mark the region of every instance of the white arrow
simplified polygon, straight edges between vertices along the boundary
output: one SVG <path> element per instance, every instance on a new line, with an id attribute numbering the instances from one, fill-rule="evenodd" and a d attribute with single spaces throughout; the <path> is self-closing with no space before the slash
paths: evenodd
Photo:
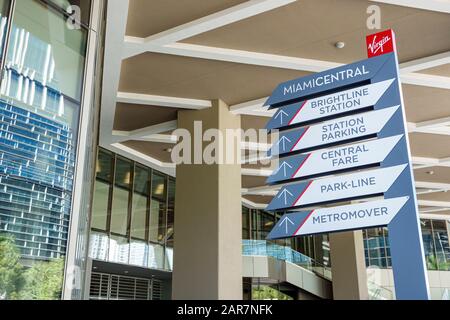
<path id="1" fill-rule="evenodd" d="M 294 223 L 291 219 L 286 216 L 280 224 L 280 228 L 284 223 L 285 225 L 285 233 L 288 234 L 288 224 L 294 225 Z"/>
<path id="2" fill-rule="evenodd" d="M 289 191 L 286 189 L 284 189 L 280 194 L 278 197 L 278 198 L 282 198 L 280 197 L 284 196 L 284 200 L 286 206 L 287 204 L 287 194 L 290 194 L 288 195 L 293 196 L 293 194 Z"/>
<path id="3" fill-rule="evenodd" d="M 278 142 L 277 144 L 279 147 L 280 143 L 283 143 L 283 151 L 285 151 L 286 147 L 286 142 L 290 143 L 291 141 L 290 139 L 285 136 L 283 136 Z"/>
<path id="4" fill-rule="evenodd" d="M 288 114 L 282 110 L 280 110 L 275 117 L 275 119 L 281 118 L 280 119 L 280 124 L 283 124 L 283 116 L 286 116 L 287 118 Z"/>
<path id="5" fill-rule="evenodd" d="M 276 172 L 276 175 L 282 168 L 284 171 L 284 175 L 282 176 L 286 177 L 287 176 L 287 172 L 286 167 L 289 167 L 291 169 L 293 168 L 289 163 L 285 162 L 283 162 Z"/>

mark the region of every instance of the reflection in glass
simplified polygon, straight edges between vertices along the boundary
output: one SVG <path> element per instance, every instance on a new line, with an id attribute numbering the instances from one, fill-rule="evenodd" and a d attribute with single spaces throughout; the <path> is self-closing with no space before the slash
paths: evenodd
<path id="1" fill-rule="evenodd" d="M 129 191 L 118 187 L 114 187 L 113 194 L 112 206 L 111 215 L 111 232 L 122 235 L 127 235 L 128 219 L 128 205 Z"/>
<path id="2" fill-rule="evenodd" d="M 112 235 L 110 239 L 109 246 L 109 254 L 108 261 L 117 263 L 121 263 L 128 264 L 129 260 L 129 244 L 127 239 L 123 237 L 118 236 L 114 236 Z"/>
<path id="3" fill-rule="evenodd" d="M 131 237 L 134 238 L 145 240 L 146 229 L 147 209 L 148 201 L 148 197 L 134 192 L 133 197 L 132 219 L 131 230 Z"/>
<path id="4" fill-rule="evenodd" d="M 445 271 L 450 271 L 450 255 L 449 236 L 447 230 L 446 221 L 441 221 L 433 220 L 432 222 L 433 230 L 433 234 L 434 242 L 436 250 L 436 265 L 438 270 Z"/>
<path id="5" fill-rule="evenodd" d="M 432 229 L 431 224 L 431 220 L 421 220 L 422 231 L 422 235 L 426 261 L 428 270 L 437 270 L 437 264 L 434 245 Z"/>
<path id="6" fill-rule="evenodd" d="M 133 238 L 144 240 L 146 239 L 146 225 L 149 212 L 149 197 L 148 193 L 149 191 L 150 176 L 149 172 L 150 172 L 147 168 L 139 166 L 135 166 L 134 177 L 134 182 L 132 206 L 131 236 Z"/>
<path id="7" fill-rule="evenodd" d="M 21 262 L 34 266 L 21 273 L 25 276 L 26 287 L 40 290 L 41 282 L 26 276 L 31 274 L 31 270 L 40 274 L 54 273 L 47 275 L 59 289 L 57 293 L 27 294 L 30 299 L 53 299 L 59 297 L 62 283 L 61 262 L 66 254 L 73 186 L 77 138 L 85 59 L 87 30 L 83 28 L 72 30 L 66 29 L 66 20 L 64 15 L 48 8 L 42 1 L 24 0 L 16 3 L 2 78 L 0 85 L 0 116 L 2 120 L 0 131 L 0 233 L 12 235 L 21 257 Z M 4 40 L 6 1 L 0 1 L 0 7 L 2 19 L 0 25 L 0 38 Z"/>
<path id="8" fill-rule="evenodd" d="M 146 243 L 142 241 L 132 240 L 131 239 L 130 251 L 129 264 L 143 267 L 147 267 L 148 260 L 149 254 L 149 249 Z"/>
<path id="9" fill-rule="evenodd" d="M 106 231 L 109 195 L 110 190 L 110 186 L 109 184 L 99 180 L 96 180 L 94 188 L 94 198 L 93 202 L 92 211 L 91 228 L 93 228 Z"/>
<path id="10" fill-rule="evenodd" d="M 165 235 L 166 241 L 166 246 L 172 248 L 173 248 L 174 230 L 174 224 L 175 190 L 175 180 L 173 179 L 169 179 L 168 188 L 168 199 L 167 204 L 168 202 L 167 213 L 167 230 Z"/>
<path id="11" fill-rule="evenodd" d="M 108 256 L 108 246 L 109 238 L 107 234 L 100 233 L 98 232 L 92 231 L 90 236 L 89 253 L 89 257 L 93 258 L 94 259 L 106 261 Z"/>
<path id="12" fill-rule="evenodd" d="M 107 150 L 100 149 L 98 153 L 98 156 L 96 166 L 96 177 L 104 181 L 111 182 L 112 176 L 112 171 L 113 155 L 109 152 L 105 151 Z"/>
<path id="13" fill-rule="evenodd" d="M 149 237 L 150 241 L 162 243 L 165 243 L 166 221 L 166 177 L 154 172 L 152 176 L 152 184 L 151 207 L 150 216 Z"/>
<path id="14" fill-rule="evenodd" d="M 148 267 L 154 269 L 164 269 L 164 247 L 158 244 L 150 244 L 149 247 L 149 256 Z"/>

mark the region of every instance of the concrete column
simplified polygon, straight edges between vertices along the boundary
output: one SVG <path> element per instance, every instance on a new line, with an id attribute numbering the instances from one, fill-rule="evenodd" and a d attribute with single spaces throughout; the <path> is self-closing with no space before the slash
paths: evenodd
<path id="1" fill-rule="evenodd" d="M 242 247 L 241 166 L 236 162 L 232 164 L 181 164 L 176 167 L 176 187 L 174 239 L 174 265 L 172 285 L 172 297 L 177 300 L 186 299 L 213 300 L 242 299 Z M 194 153 L 194 140 L 197 140 L 197 147 L 202 134 L 209 129 L 219 129 L 225 139 L 225 129 L 241 129 L 240 116 L 236 116 L 230 113 L 227 105 L 221 101 L 214 101 L 212 108 L 196 111 L 192 110 L 180 111 L 178 115 L 178 127 L 185 129 L 192 134 L 192 160 L 199 160 L 199 154 Z M 194 121 L 201 121 L 202 130 L 194 129 Z M 204 142 L 200 144 L 202 151 L 212 142 Z M 221 150 L 232 142 L 224 140 Z M 195 138 L 193 132 L 197 130 Z M 240 141 L 240 136 L 235 142 Z"/>
<path id="2" fill-rule="evenodd" d="M 333 288 L 333 296 L 335 300 L 368 300 L 367 274 L 365 262 L 364 252 L 363 235 L 361 230 L 355 232 L 335 233 L 330 235 L 330 244 L 332 268 Z"/>

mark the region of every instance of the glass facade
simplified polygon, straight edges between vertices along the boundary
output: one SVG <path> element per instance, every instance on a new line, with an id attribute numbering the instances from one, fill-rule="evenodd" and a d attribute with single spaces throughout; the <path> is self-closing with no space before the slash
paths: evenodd
<path id="1" fill-rule="evenodd" d="M 425 255 L 428 270 L 450 271 L 450 253 L 449 238 L 450 222 L 442 220 L 429 220 L 421 219 L 422 233 Z M 376 228 L 376 229 L 363 230 L 365 249 L 366 266 L 376 266 L 382 268 L 390 268 L 392 265 L 389 245 L 388 232 L 388 228 Z"/>
<path id="2" fill-rule="evenodd" d="M 312 259 L 317 263 L 326 267 L 331 267 L 330 250 L 328 235 L 324 233 L 323 235 L 307 236 L 290 239 L 279 240 L 268 242 L 267 246 L 270 247 L 271 243 L 277 246 L 288 247 Z M 245 240 L 265 241 L 267 236 L 281 217 L 283 215 L 267 212 L 262 210 L 252 209 L 242 206 L 242 238 Z"/>
<path id="3" fill-rule="evenodd" d="M 4 54 L 1 58 L 2 66 L 0 89 L 0 241 L 11 246 L 12 250 L 17 253 L 20 265 L 14 287 L 5 293 L 0 291 L 8 299 L 18 298 L 27 299 L 57 299 L 61 297 L 64 263 L 67 251 L 76 162 L 77 145 L 83 87 L 87 45 L 88 29 L 83 25 L 78 28 L 68 28 L 66 8 L 70 1 L 56 1 L 52 3 L 36 0 L 2 1 L 0 3 L 1 24 L 0 37 Z M 83 1 L 87 12 L 90 7 L 90 1 Z M 41 289 L 43 283 L 51 281 L 52 285 Z"/>
<path id="4" fill-rule="evenodd" d="M 103 149 L 99 149 L 98 153 L 97 168 L 91 223 L 90 250 L 89 256 L 93 259 L 132 265 L 161 270 L 172 270 L 175 182 L 173 178 Z"/>

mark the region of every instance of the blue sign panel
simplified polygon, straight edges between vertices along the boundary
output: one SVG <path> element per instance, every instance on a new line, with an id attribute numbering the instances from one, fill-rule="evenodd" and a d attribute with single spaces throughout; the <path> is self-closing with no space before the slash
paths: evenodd
<path id="1" fill-rule="evenodd" d="M 397 299 L 429 299 L 428 281 L 424 255 L 405 116 L 398 69 L 397 53 L 393 52 L 330 70 L 280 84 L 266 103 L 271 107 L 278 109 L 266 127 L 270 130 L 280 129 L 281 133 L 269 152 L 270 156 L 280 157 L 278 167 L 268 180 L 268 184 L 280 184 L 304 179 L 298 183 L 282 186 L 268 207 L 268 211 L 284 211 L 340 202 L 358 198 L 367 201 L 347 206 L 326 207 L 304 212 L 295 212 L 284 215 L 271 232 L 268 239 L 286 238 L 309 234 L 325 233 L 368 228 L 378 226 L 388 226 L 395 285 Z M 369 201 L 373 196 L 383 196 L 383 200 Z M 341 171 L 346 173 L 335 175 Z"/>

